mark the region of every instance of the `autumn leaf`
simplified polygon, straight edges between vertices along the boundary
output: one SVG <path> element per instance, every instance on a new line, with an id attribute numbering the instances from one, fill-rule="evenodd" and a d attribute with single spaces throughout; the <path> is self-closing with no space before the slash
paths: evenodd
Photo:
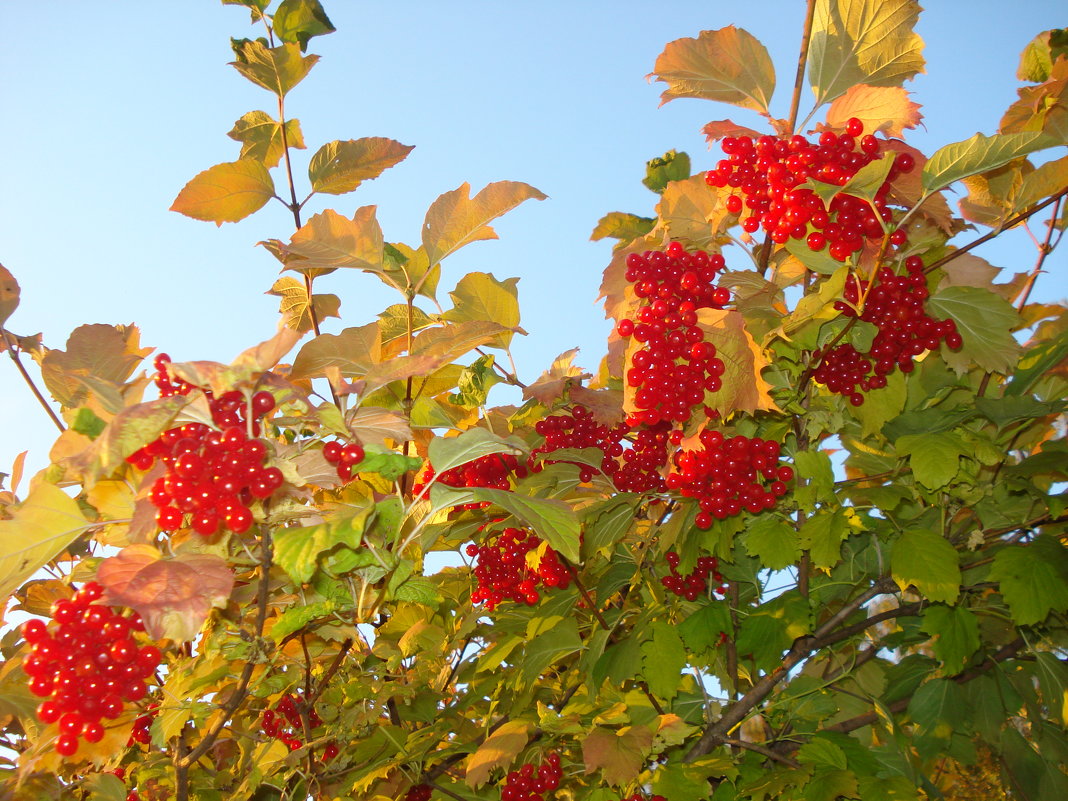
<path id="1" fill-rule="evenodd" d="M 237 60 L 230 64 L 249 80 L 283 98 L 290 90 L 300 83 L 320 58 L 316 55 L 302 56 L 300 46 L 295 43 L 288 43 L 269 49 L 264 42 L 244 39 L 231 41 Z"/>
<path id="2" fill-rule="evenodd" d="M 697 38 L 682 38 L 669 43 L 657 58 L 652 75 L 669 86 L 661 95 L 661 105 L 678 98 L 697 98 L 729 103 L 760 112 L 766 112 L 775 86 L 774 68 L 770 56 L 762 43 L 746 31 L 732 25 L 718 30 L 701 32 Z"/>
<path id="3" fill-rule="evenodd" d="M 0 264 L 0 328 L 18 307 L 20 295 L 20 288 L 16 279 L 10 271 Z M 0 343 L 0 350 L 4 345 Z"/>
<path id="4" fill-rule="evenodd" d="M 402 161 L 415 148 L 384 137 L 367 137 L 356 140 L 335 141 L 324 144 L 313 156 L 307 170 L 313 191 L 328 194 L 342 194 L 355 190 L 364 181 L 376 178 L 384 171 Z"/>
<path id="5" fill-rule="evenodd" d="M 306 343 L 300 350 L 294 360 L 289 376 L 293 379 L 323 377 L 328 368 L 337 368 L 344 377 L 363 377 L 381 357 L 380 351 L 378 323 L 372 323 L 362 326 L 345 329 L 337 335 L 323 334 Z"/>
<path id="6" fill-rule="evenodd" d="M 549 369 L 542 373 L 537 380 L 523 389 L 523 396 L 524 400 L 534 399 L 546 406 L 551 406 L 553 402 L 561 397 L 569 387 L 593 376 L 572 363 L 580 349 L 572 348 L 556 357 Z"/>
<path id="7" fill-rule="evenodd" d="M 705 340 L 714 345 L 719 359 L 723 361 L 726 370 L 722 376 L 722 387 L 718 392 L 706 394 L 706 403 L 717 409 L 724 418 L 737 411 L 746 412 L 778 410 L 770 394 L 771 385 L 761 376 L 761 370 L 769 364 L 761 349 L 746 329 L 741 313 L 730 310 L 702 309 L 697 312 L 698 324 L 705 333 Z"/>
<path id="8" fill-rule="evenodd" d="M 247 113 L 235 122 L 233 128 L 226 135 L 242 144 L 238 159 L 251 159 L 261 162 L 270 169 L 278 165 L 284 150 L 284 145 L 296 149 L 306 149 L 299 123 L 296 119 L 290 119 L 285 122 L 284 141 L 282 125 L 264 111 L 253 111 Z"/>
<path id="9" fill-rule="evenodd" d="M 39 358 L 43 378 L 52 396 L 64 406 L 75 407 L 83 404 L 90 393 L 84 380 L 89 379 L 117 386 L 124 384 L 152 349 L 139 347 L 140 332 L 136 326 L 114 326 L 101 324 L 81 325 L 72 331 L 65 344 L 65 350 L 56 349 L 48 350 Z"/>
<path id="10" fill-rule="evenodd" d="M 339 268 L 359 269 L 377 274 L 383 270 L 384 246 L 382 230 L 376 218 L 376 206 L 365 206 L 357 209 L 351 220 L 332 210 L 328 209 L 310 218 L 293 236 L 289 244 L 283 246 L 286 268 L 315 277 L 327 274 Z"/>
<path id="11" fill-rule="evenodd" d="M 445 312 L 442 319 L 455 322 L 478 321 L 488 321 L 510 329 L 499 334 L 490 345 L 494 347 L 507 347 L 514 333 L 519 331 L 520 311 L 517 295 L 518 278 L 511 278 L 501 281 L 489 273 L 473 272 L 464 276 L 449 294 L 454 304 L 453 308 Z"/>
<path id="12" fill-rule="evenodd" d="M 587 775 L 599 769 L 606 782 L 613 785 L 625 785 L 635 780 L 643 767 L 653 741 L 653 733 L 647 728 L 640 726 L 629 726 L 616 731 L 602 727 L 595 728 L 585 739 L 582 745 L 583 757 Z"/>
<path id="13" fill-rule="evenodd" d="M 826 114 L 826 127 L 833 129 L 844 129 L 849 118 L 857 118 L 863 123 L 865 133 L 872 134 L 879 132 L 888 137 L 901 137 L 905 129 L 916 128 L 924 117 L 920 112 L 920 105 L 909 100 L 909 94 L 904 88 L 893 86 L 874 86 L 859 84 L 851 87 L 831 104 Z"/>
<path id="14" fill-rule="evenodd" d="M 734 191 L 728 187 L 709 187 L 702 173 L 685 180 L 675 181 L 666 186 L 656 209 L 671 240 L 687 242 L 698 248 L 708 248 L 717 242 L 717 238 L 736 218 L 726 210 L 726 198 Z"/>
<path id="15" fill-rule="evenodd" d="M 277 279 L 267 294 L 278 296 L 280 300 L 279 311 L 285 326 L 304 334 L 313 328 L 312 311 L 314 308 L 315 318 L 320 321 L 329 317 L 339 318 L 340 298 L 332 294 L 315 294 L 309 299 L 307 287 L 304 282 L 288 276 L 284 276 Z"/>
<path id="16" fill-rule="evenodd" d="M 224 559 L 210 554 L 181 554 L 167 559 L 156 547 L 145 544 L 136 544 L 124 548 L 118 555 L 104 559 L 97 569 L 97 580 L 105 589 L 105 603 L 129 607 L 141 614 L 147 633 L 154 639 L 167 638 L 182 641 L 193 640 L 204 624 L 212 608 L 225 606 L 233 587 L 234 576 Z"/>
<path id="17" fill-rule="evenodd" d="M 509 766 L 526 746 L 531 725 L 524 721 L 509 720 L 500 725 L 466 760 L 465 780 L 468 786 L 476 788 L 487 782 L 491 772 L 496 769 Z"/>
<path id="18" fill-rule="evenodd" d="M 750 136 L 754 141 L 764 134 L 756 130 L 740 125 L 728 119 L 708 122 L 701 130 L 710 146 L 714 142 L 729 137 Z"/>
<path id="19" fill-rule="evenodd" d="M 273 180 L 263 163 L 251 158 L 244 158 L 237 161 L 218 164 L 200 173 L 185 185 L 173 202 L 170 209 L 195 219 L 214 222 L 219 226 L 224 222 L 236 222 L 258 211 L 274 196 Z"/>

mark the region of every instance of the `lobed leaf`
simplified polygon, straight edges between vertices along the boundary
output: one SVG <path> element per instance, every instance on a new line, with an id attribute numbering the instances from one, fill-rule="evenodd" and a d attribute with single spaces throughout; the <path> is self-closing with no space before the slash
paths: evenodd
<path id="1" fill-rule="evenodd" d="M 336 369 L 345 377 L 363 377 L 381 359 L 378 326 L 377 322 L 362 326 L 345 329 L 337 335 L 323 334 L 306 343 L 296 355 L 288 377 L 294 379 L 324 377 L 329 369 Z"/>
<path id="2" fill-rule="evenodd" d="M 724 418 L 735 412 L 747 412 L 777 410 L 776 405 L 770 394 L 771 386 L 762 376 L 762 370 L 769 364 L 763 352 L 746 329 L 742 314 L 732 310 L 700 309 L 697 313 L 699 327 L 705 332 L 705 340 L 715 345 L 717 357 L 724 362 L 725 370 L 722 376 L 722 387 L 717 393 L 706 394 L 706 403 L 718 410 Z"/>
<path id="3" fill-rule="evenodd" d="M 302 132 L 298 120 L 294 119 L 287 120 L 285 124 L 284 137 L 282 125 L 264 111 L 253 111 L 247 113 L 234 123 L 233 128 L 227 134 L 230 138 L 241 143 L 239 159 L 251 159 L 262 163 L 269 168 L 275 167 L 279 162 L 286 147 L 305 149 Z"/>
<path id="4" fill-rule="evenodd" d="M 582 751 L 586 775 L 599 770 L 606 783 L 617 786 L 628 785 L 635 780 L 641 771 L 652 745 L 653 733 L 645 726 L 627 726 L 615 731 L 604 727 L 595 727 L 582 742 Z"/>
<path id="5" fill-rule="evenodd" d="M 316 319 L 320 321 L 329 317 L 339 318 L 340 298 L 332 294 L 317 294 L 309 298 L 307 286 L 304 282 L 288 276 L 283 276 L 276 280 L 267 294 L 280 297 L 279 311 L 282 316 L 284 325 L 301 333 L 305 333 L 313 329 L 312 309 Z"/>
<path id="6" fill-rule="evenodd" d="M 329 208 L 311 217 L 292 237 L 289 244 L 283 246 L 287 268 L 313 277 L 330 273 L 339 268 L 358 269 L 379 274 L 383 270 L 384 256 L 384 245 L 381 227 L 376 219 L 376 206 L 363 206 L 356 210 L 351 220 Z"/>
<path id="7" fill-rule="evenodd" d="M 920 105 L 909 100 L 909 92 L 898 86 L 873 86 L 866 84 L 858 84 L 851 87 L 833 101 L 827 111 L 826 126 L 833 129 L 844 129 L 849 118 L 857 118 L 863 123 L 865 134 L 881 133 L 888 137 L 902 137 L 906 129 L 916 128 L 923 119 L 920 109 Z"/>
<path id="8" fill-rule="evenodd" d="M 472 493 L 476 500 L 491 502 L 511 513 L 529 527 L 563 557 L 572 562 L 579 562 L 579 542 L 581 527 L 576 514 L 568 504 L 560 500 L 535 498 L 508 491 L 486 488 L 473 488 Z"/>
<path id="9" fill-rule="evenodd" d="M 647 235 L 655 227 L 656 219 L 645 217 L 623 212 L 610 212 L 601 218 L 591 234 L 590 239 L 594 241 L 599 241 L 605 238 L 617 239 L 622 243 Z"/>
<path id="10" fill-rule="evenodd" d="M 319 59 L 317 55 L 302 56 L 300 46 L 295 43 L 286 43 L 270 49 L 263 40 L 232 40 L 232 47 L 238 60 L 231 63 L 241 74 L 253 83 L 272 92 L 281 98 L 302 81 Z"/>
<path id="11" fill-rule="evenodd" d="M 989 577 L 998 583 L 1016 625 L 1025 626 L 1041 623 L 1052 611 L 1063 612 L 1068 611 L 1068 550 L 1054 536 L 1038 536 L 1032 543 L 1011 545 L 998 550 Z"/>
<path id="12" fill-rule="evenodd" d="M 274 186 L 270 174 L 262 162 L 249 158 L 245 158 L 238 161 L 218 164 L 200 173 L 185 185 L 172 204 L 170 209 L 195 219 L 214 222 L 220 226 L 224 222 L 237 222 L 262 208 L 274 195 Z"/>
<path id="13" fill-rule="evenodd" d="M 441 319 L 455 322 L 476 321 L 489 321 L 512 330 L 504 331 L 492 340 L 492 346 L 508 347 L 515 330 L 519 330 L 520 312 L 517 294 L 517 277 L 499 281 L 490 273 L 472 272 L 465 275 L 449 294 L 455 306 L 445 312 Z"/>
<path id="14" fill-rule="evenodd" d="M 948 604 L 954 604 L 960 592 L 961 574 L 959 566 L 959 554 L 945 538 L 934 532 L 920 529 L 904 531 L 893 545 L 891 556 L 891 575 L 903 593 L 911 584 L 930 601 L 942 601 Z"/>
<path id="15" fill-rule="evenodd" d="M 467 759 L 465 765 L 465 780 L 468 786 L 476 788 L 487 782 L 492 771 L 498 768 L 508 767 L 526 746 L 531 725 L 527 722 L 518 720 L 507 720 L 494 730 L 476 750 Z"/>
<path id="16" fill-rule="evenodd" d="M 966 286 L 951 286 L 939 290 L 929 298 L 927 306 L 931 317 L 953 319 L 963 341 L 963 347 L 956 353 L 943 349 L 944 358 L 959 374 L 965 371 L 969 362 L 973 361 L 986 371 L 1004 373 L 1011 371 L 1019 358 L 1020 346 L 1012 335 L 1020 320 L 1018 313 L 1006 300 L 988 289 Z"/>

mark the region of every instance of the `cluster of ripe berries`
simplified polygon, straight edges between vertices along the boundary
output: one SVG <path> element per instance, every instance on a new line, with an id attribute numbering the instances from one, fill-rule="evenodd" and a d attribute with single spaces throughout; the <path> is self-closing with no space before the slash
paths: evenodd
<path id="1" fill-rule="evenodd" d="M 943 343 L 953 351 L 962 347 L 962 339 L 952 319 L 937 320 L 928 316 L 924 306 L 929 294 L 922 257 L 913 255 L 905 259 L 906 275 L 897 275 L 888 267 L 879 268 L 872 286 L 850 274 L 843 292 L 844 300 L 834 305 L 843 316 L 855 318 L 874 324 L 878 331 L 868 352 L 861 354 L 851 343 L 842 343 L 814 356 L 820 361 L 812 377 L 832 392 L 845 395 L 853 406 L 860 406 L 864 400 L 863 393 L 884 387 L 887 376 L 897 369 L 904 373 L 912 372 L 914 358 L 928 350 L 935 350 Z M 863 308 L 858 316 L 857 307 L 863 297 Z"/>
<path id="2" fill-rule="evenodd" d="M 815 143 L 798 134 L 788 139 L 762 135 L 755 142 L 750 136 L 726 137 L 720 142 L 725 157 L 705 176 L 708 185 L 736 190 L 726 201 L 727 211 L 740 216 L 742 229 L 752 234 L 762 229 L 773 243 L 783 244 L 791 239 L 804 240 L 812 251 L 821 251 L 826 247 L 833 258 L 841 262 L 863 248 L 866 241 L 884 237 L 884 224 L 892 223 L 893 213 L 886 203 L 891 184 L 898 175 L 912 171 L 915 162 L 911 154 L 898 152 L 884 182 L 871 202 L 840 193 L 828 208 L 815 192 L 802 186 L 809 178 L 841 187 L 863 167 L 881 156 L 882 142 L 873 135 L 863 135 L 863 123 L 854 117 L 847 121 L 845 134 L 824 131 Z M 905 244 L 906 232 L 899 228 L 891 233 L 890 243 L 898 247 Z"/>
<path id="3" fill-rule="evenodd" d="M 778 442 L 739 435 L 726 439 L 720 431 L 706 430 L 700 434 L 701 449 L 678 451 L 674 458 L 675 467 L 666 478 L 666 487 L 698 501 L 699 509 L 695 522 L 697 528 L 708 529 L 716 518 L 720 520 L 746 511 L 754 515 L 773 507 L 788 490 L 787 483 L 794 478 L 793 467 L 779 464 L 780 446 Z"/>
<path id="4" fill-rule="evenodd" d="M 489 488 L 509 490 L 511 477 L 522 478 L 527 475 L 527 468 L 518 461 L 513 454 L 497 453 L 483 456 L 466 463 L 437 474 L 428 462 L 412 489 L 417 496 L 435 479 L 444 485 L 456 488 Z M 464 510 L 483 508 L 489 503 L 460 504 L 459 509 Z"/>
<path id="5" fill-rule="evenodd" d="M 112 774 L 121 781 L 125 781 L 125 769 L 119 767 L 106 772 Z M 126 796 L 125 801 L 141 801 L 141 795 L 135 790 L 131 789 Z"/>
<path id="6" fill-rule="evenodd" d="M 282 741 L 291 752 L 303 747 L 304 742 L 300 736 L 304 730 L 299 705 L 304 703 L 299 695 L 287 694 L 278 703 L 275 708 L 264 710 L 261 717 L 261 728 L 265 736 Z M 322 761 L 332 761 L 339 753 L 339 747 L 332 740 L 323 748 Z M 313 729 L 322 725 L 322 720 L 313 707 L 307 711 L 308 725 Z"/>
<path id="7" fill-rule="evenodd" d="M 80 740 L 92 743 L 99 742 L 105 734 L 104 721 L 119 718 L 125 704 L 140 702 L 147 694 L 146 680 L 153 676 L 161 658 L 161 651 L 153 645 L 138 646 L 132 635 L 144 628 L 138 615 L 125 616 L 110 607 L 94 603 L 103 595 L 103 588 L 95 582 L 88 582 L 70 598 L 56 601 L 51 608 L 53 623 L 48 624 L 37 618 L 24 623 L 20 632 L 30 648 L 22 666 L 29 679 L 29 691 L 44 700 L 37 706 L 37 717 L 44 724 L 58 724 L 59 733 L 53 748 L 60 756 L 71 756 L 77 752 Z"/>
<path id="8" fill-rule="evenodd" d="M 365 450 L 360 443 L 353 441 L 343 444 L 337 441 L 329 441 L 324 444 L 323 455 L 326 461 L 336 466 L 337 475 L 342 482 L 352 481 L 356 474 L 355 468 L 365 459 Z"/>
<path id="9" fill-rule="evenodd" d="M 498 533 L 489 535 L 481 545 L 471 543 L 465 549 L 469 557 L 477 557 L 477 563 L 472 571 L 478 583 L 471 597 L 473 603 L 485 603 L 486 609 L 491 611 L 502 601 L 508 599 L 529 605 L 535 604 L 541 599 L 537 587 L 566 588 L 570 583 L 570 576 L 554 549 L 546 546 L 534 569 L 528 562 L 528 555 L 542 544 L 542 539 L 530 532 L 516 528 L 506 528 Z"/>
<path id="10" fill-rule="evenodd" d="M 207 391 L 215 428 L 202 423 L 187 423 L 165 431 L 160 437 L 126 458 L 138 470 L 148 471 L 158 458 L 167 470 L 153 483 L 149 498 L 157 508 L 156 522 L 161 531 L 171 533 L 187 525 L 202 536 L 212 536 L 222 527 L 236 534 L 245 533 L 253 523 L 252 505 L 255 500 L 268 498 L 284 483 L 281 469 L 266 464 L 267 447 L 258 437 L 260 419 L 275 407 L 275 399 L 269 392 L 259 391 L 246 398 L 240 391 L 232 390 L 214 399 Z M 161 353 L 155 360 L 157 385 L 162 395 L 187 394 L 192 388 L 189 384 L 169 377 L 166 367 L 170 358 Z"/>
<path id="11" fill-rule="evenodd" d="M 710 577 L 714 583 L 713 591 L 721 594 L 726 591 L 723 585 L 723 578 L 718 569 L 718 560 L 713 556 L 702 556 L 698 558 L 695 568 L 691 573 L 683 575 L 678 572 L 680 557 L 675 551 L 665 553 L 665 557 L 670 573 L 661 578 L 661 583 L 666 590 L 689 601 L 694 601 L 706 593 L 709 585 L 708 581 Z"/>
<path id="12" fill-rule="evenodd" d="M 632 337 L 643 346 L 634 353 L 625 377 L 628 386 L 634 389 L 634 405 L 638 411 L 627 421 L 632 425 L 653 425 L 662 421 L 683 423 L 689 420 L 694 409 L 704 404 L 705 393 L 719 391 L 725 366 L 698 323 L 698 309 L 722 309 L 731 299 L 730 290 L 715 285 L 715 276 L 726 266 L 723 257 L 702 252 L 688 253 L 675 241 L 666 250 L 628 254 L 625 279 L 634 285 L 635 295 L 643 301 L 633 318 L 622 318 L 617 325 L 617 331 L 624 339 Z"/>
<path id="13" fill-rule="evenodd" d="M 418 784 L 410 787 L 405 793 L 404 801 L 429 801 L 432 795 L 432 787 L 427 784 Z"/>
<path id="14" fill-rule="evenodd" d="M 501 801 L 544 801 L 545 794 L 558 789 L 562 775 L 560 758 L 557 752 L 552 751 L 547 754 L 546 761 L 537 767 L 530 763 L 525 763 L 516 771 L 511 771 L 507 774 L 501 794 Z"/>
<path id="15" fill-rule="evenodd" d="M 137 717 L 134 722 L 132 730 L 127 743 L 127 748 L 136 743 L 147 745 L 151 744 L 151 725 L 158 711 L 158 704 L 151 704 L 148 708 L 145 713 Z"/>
<path id="16" fill-rule="evenodd" d="M 630 796 L 623 799 L 620 801 L 667 801 L 665 797 L 661 795 L 653 795 L 647 797 L 640 793 L 635 793 Z"/>

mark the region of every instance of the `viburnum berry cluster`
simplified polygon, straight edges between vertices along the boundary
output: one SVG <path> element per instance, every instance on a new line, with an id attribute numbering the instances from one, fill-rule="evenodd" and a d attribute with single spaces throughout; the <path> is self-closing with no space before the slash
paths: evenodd
<path id="1" fill-rule="evenodd" d="M 558 789 L 562 775 L 561 762 L 558 752 L 550 751 L 541 765 L 536 766 L 529 762 L 525 763 L 517 770 L 508 772 L 501 794 L 501 801 L 544 801 L 545 794 Z"/>
<path id="2" fill-rule="evenodd" d="M 570 575 L 554 550 L 547 545 L 535 569 L 528 564 L 528 555 L 542 544 L 541 538 L 526 530 L 510 527 L 487 537 L 481 545 L 471 543 L 466 548 L 467 556 L 478 559 L 473 571 L 478 584 L 471 597 L 473 604 L 485 603 L 487 610 L 492 610 L 506 598 L 532 606 L 541 599 L 537 587 L 566 588 L 570 583 Z"/>
<path id="3" fill-rule="evenodd" d="M 261 716 L 261 728 L 265 736 L 280 740 L 292 752 L 305 745 L 302 737 L 304 730 L 300 709 L 303 699 L 299 694 L 288 694 L 282 697 L 274 709 L 265 709 Z M 322 757 L 323 762 L 333 760 L 340 753 L 337 744 L 332 741 L 324 746 Z M 309 727 L 315 729 L 322 725 L 323 721 L 314 708 L 309 708 L 307 714 Z"/>
<path id="4" fill-rule="evenodd" d="M 627 421 L 632 425 L 653 425 L 661 421 L 683 423 L 689 420 L 695 408 L 704 404 L 705 391 L 714 392 L 720 388 L 725 367 L 699 325 L 697 311 L 704 308 L 721 309 L 731 300 L 730 290 L 715 285 L 715 276 L 726 266 L 722 256 L 701 251 L 689 253 L 676 241 L 665 250 L 628 254 L 625 279 L 633 284 L 636 296 L 643 301 L 634 318 L 623 318 L 617 324 L 617 331 L 624 339 L 632 337 L 643 346 L 634 352 L 625 379 L 634 390 L 634 405 L 638 411 Z"/>
<path id="5" fill-rule="evenodd" d="M 410 787 L 405 794 L 404 801 L 429 801 L 432 795 L 432 787 L 427 784 L 417 784 Z"/>
<path id="6" fill-rule="evenodd" d="M 327 441 L 323 447 L 323 456 L 330 463 L 336 466 L 337 475 L 344 482 L 352 481 L 356 474 L 355 469 L 364 459 L 366 454 L 362 444 L 356 441 L 351 441 L 343 444 L 337 441 Z"/>
<path id="7" fill-rule="evenodd" d="M 139 470 L 148 471 L 158 458 L 165 466 L 165 474 L 156 479 L 151 488 L 149 499 L 157 507 L 156 522 L 161 531 L 171 533 L 187 526 L 204 537 L 214 535 L 222 527 L 236 534 L 245 533 L 255 520 L 251 508 L 255 500 L 268 498 L 285 482 L 280 468 L 266 464 L 268 454 L 266 444 L 257 437 L 261 418 L 276 407 L 272 393 L 260 390 L 249 397 L 234 389 L 215 398 L 205 389 L 216 428 L 203 423 L 187 423 L 167 430 L 157 439 L 127 457 L 127 461 Z M 168 377 L 169 356 L 161 353 L 155 360 L 157 386 L 162 394 L 188 394 L 192 385 Z"/>
<path id="8" fill-rule="evenodd" d="M 884 387 L 888 376 L 897 368 L 904 373 L 912 372 L 914 358 L 928 350 L 935 350 L 943 343 L 952 350 L 959 349 L 963 343 L 953 319 L 937 320 L 927 314 L 925 301 L 930 296 L 921 256 L 913 255 L 905 259 L 906 275 L 898 275 L 888 267 L 879 268 L 872 284 L 849 275 L 843 292 L 844 300 L 834 305 L 841 315 L 873 323 L 878 329 L 868 353 L 860 353 L 851 343 L 843 343 L 813 355 L 820 362 L 812 377 L 833 392 L 846 396 L 852 405 L 859 406 L 865 401 L 863 393 Z M 863 305 L 859 315 L 857 309 L 862 301 Z"/>
<path id="9" fill-rule="evenodd" d="M 132 730 L 127 743 L 127 748 L 136 743 L 147 745 L 151 744 L 151 735 L 150 731 L 152 723 L 158 712 L 158 704 L 151 704 L 146 710 L 144 714 L 140 715 L 135 719 Z"/>
<path id="10" fill-rule="evenodd" d="M 44 724 L 58 724 L 59 733 L 53 748 L 60 756 L 71 756 L 77 752 L 80 740 L 92 743 L 99 742 L 105 735 L 104 721 L 118 719 L 126 704 L 140 702 L 147 694 L 146 680 L 152 677 L 161 659 L 161 651 L 153 645 L 138 645 L 133 634 L 144 630 L 140 618 L 135 614 L 126 617 L 119 610 L 97 603 L 104 589 L 95 582 L 87 582 L 71 598 L 58 600 L 52 606 L 52 625 L 35 618 L 23 624 L 21 632 L 30 650 L 22 664 L 32 694 L 44 699 L 37 708 L 37 717 Z"/>
<path id="11" fill-rule="evenodd" d="M 640 793 L 635 793 L 630 796 L 620 800 L 623 801 L 667 801 L 666 797 L 659 795 L 646 796 Z"/>
<path id="12" fill-rule="evenodd" d="M 526 466 L 520 463 L 513 454 L 498 453 L 482 456 L 464 464 L 436 474 L 432 465 L 428 461 L 413 487 L 415 495 L 420 495 L 435 478 L 440 483 L 454 488 L 477 487 L 511 490 L 511 478 L 524 478 L 528 473 Z M 458 505 L 460 510 L 470 510 L 488 507 L 487 502 Z"/>
<path id="13" fill-rule="evenodd" d="M 866 241 L 884 237 L 884 226 L 893 223 L 893 213 L 886 201 L 895 177 L 913 170 L 915 161 L 908 152 L 897 153 L 887 176 L 871 202 L 843 193 L 836 195 L 828 208 L 818 194 L 802 185 L 810 179 L 841 186 L 871 161 L 882 157 L 883 142 L 872 134 L 863 135 L 863 123 L 852 117 L 841 135 L 825 130 L 814 143 L 800 133 L 786 139 L 763 135 L 755 140 L 749 136 L 725 137 L 720 144 L 726 158 L 706 174 L 706 182 L 713 187 L 729 187 L 737 191 L 726 200 L 727 211 L 740 216 L 742 229 L 752 234 L 762 229 L 773 243 L 784 244 L 791 239 L 804 240 L 812 251 L 821 251 L 826 247 L 833 259 L 844 261 L 863 248 Z M 902 228 L 890 233 L 890 243 L 898 248 L 906 244 L 907 234 Z"/>
<path id="14" fill-rule="evenodd" d="M 678 451 L 674 458 L 674 469 L 666 476 L 667 489 L 679 491 L 683 496 L 697 499 L 699 508 L 695 523 L 698 528 L 709 529 L 715 519 L 721 520 L 745 511 L 755 515 L 773 507 L 788 490 L 787 484 L 794 476 L 793 467 L 779 464 L 780 446 L 778 442 L 739 435 L 727 438 L 719 431 L 707 430 L 698 435 L 702 449 Z"/>
<path id="15" fill-rule="evenodd" d="M 535 464 L 536 457 L 541 454 L 548 454 L 561 449 L 574 449 L 595 448 L 602 451 L 601 471 L 611 478 L 619 468 L 618 460 L 624 453 L 623 439 L 630 429 L 623 423 L 610 427 L 597 421 L 591 411 L 584 406 L 575 404 L 570 410 L 546 417 L 535 424 L 535 432 L 544 437 L 544 443 L 533 449 L 531 456 L 532 469 L 536 472 L 541 470 L 543 465 L 556 463 L 561 460 L 545 459 Z M 580 481 L 589 482 L 593 477 L 594 469 L 588 465 L 579 464 Z"/>
<path id="16" fill-rule="evenodd" d="M 671 551 L 664 554 L 670 573 L 661 578 L 661 583 L 666 590 L 689 601 L 694 601 L 708 590 L 710 576 L 715 585 L 713 591 L 722 594 L 725 590 L 723 586 L 723 578 L 718 569 L 718 560 L 713 556 L 702 556 L 698 558 L 695 568 L 691 573 L 682 576 L 678 571 L 680 558 L 677 552 Z"/>

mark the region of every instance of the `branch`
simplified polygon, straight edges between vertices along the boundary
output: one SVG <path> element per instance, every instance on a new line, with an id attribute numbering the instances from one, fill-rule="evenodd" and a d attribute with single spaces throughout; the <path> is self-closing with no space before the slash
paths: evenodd
<path id="1" fill-rule="evenodd" d="M 790 132 L 794 134 L 804 79 L 804 76 L 810 44 L 815 5 L 815 0 L 807 0 L 806 15 L 802 34 L 802 38 L 791 102 L 788 126 Z"/>
<path id="2" fill-rule="evenodd" d="M 791 758 L 777 752 L 770 748 L 758 744 L 732 738 L 724 738 L 723 743 L 730 746 L 752 751 L 793 768 L 801 768 L 800 764 Z"/>
<path id="3" fill-rule="evenodd" d="M 12 333 L 0 327 L 0 333 L 3 339 L 2 343 L 6 348 L 17 369 L 35 397 L 61 433 L 65 431 L 66 427 L 52 408 L 36 385 L 19 358 L 17 350 L 17 340 Z"/>

